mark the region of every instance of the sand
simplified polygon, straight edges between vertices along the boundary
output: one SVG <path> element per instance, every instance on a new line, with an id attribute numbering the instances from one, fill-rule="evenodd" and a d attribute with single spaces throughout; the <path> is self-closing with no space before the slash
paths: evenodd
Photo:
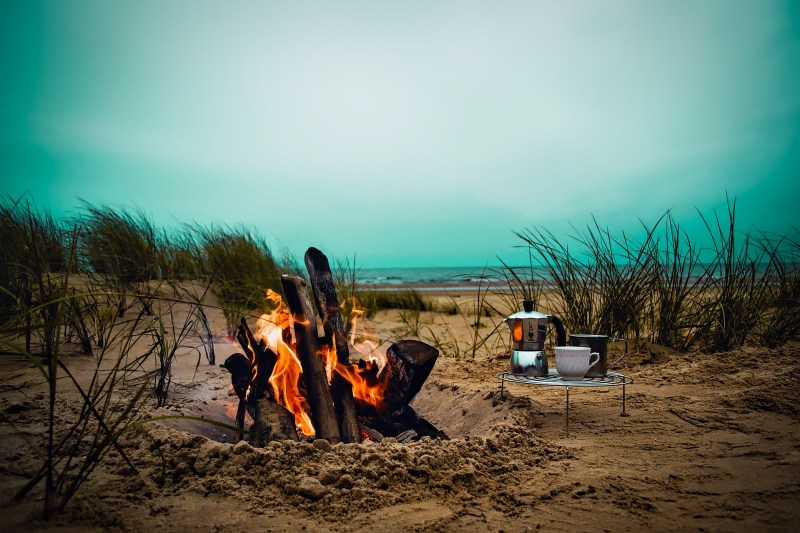
<path id="1" fill-rule="evenodd" d="M 721 354 L 678 353 L 652 345 L 626 357 L 617 369 L 635 380 L 627 389 L 626 417 L 621 416 L 621 388 L 570 390 L 570 436 L 565 433 L 565 389 L 510 384 L 501 398 L 497 374 L 508 367 L 506 331 L 499 330 L 498 339 L 476 355 L 443 353 L 426 385 L 414 401 L 414 409 L 452 437 L 450 441 L 423 440 L 405 445 L 394 442 L 347 444 L 274 442 L 259 450 L 244 442 L 233 445 L 231 431 L 201 423 L 182 421 L 150 422 L 121 441 L 137 471 L 131 470 L 116 453 L 110 453 L 63 512 L 46 523 L 40 519 L 43 491 L 36 489 L 21 503 L 10 499 L 42 463 L 46 429 L 46 389 L 35 367 L 21 359 L 2 355 L 0 407 L 0 516 L 4 531 L 231 531 L 358 531 L 362 530 L 569 531 L 709 530 L 713 531 L 796 530 L 800 515 L 800 346 L 793 344 L 774 350 L 752 347 Z M 169 405 L 150 414 L 191 415 L 232 423 L 237 400 L 230 392 L 228 373 L 187 353 L 178 358 Z M 418 334 L 432 331 L 462 339 L 470 337 L 467 323 L 459 316 L 422 313 Z M 384 310 L 369 321 L 379 337 L 408 336 L 409 315 Z M 76 373 L 88 375 L 94 366 L 91 357 L 65 354 L 64 359 Z M 68 392 L 60 401 L 59 424 L 65 424 L 80 401 Z M 216 339 L 218 363 L 237 348 L 220 335 Z M 499 317 L 488 317 L 484 326 L 487 333 Z M 222 330 L 222 316 L 211 316 L 215 328 Z"/>

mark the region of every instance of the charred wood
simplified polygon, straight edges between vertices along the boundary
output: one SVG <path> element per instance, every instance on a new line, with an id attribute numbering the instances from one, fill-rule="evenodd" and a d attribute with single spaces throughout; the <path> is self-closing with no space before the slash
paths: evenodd
<path id="1" fill-rule="evenodd" d="M 241 353 L 234 353 L 226 359 L 220 367 L 224 368 L 230 372 L 233 387 L 237 397 L 244 400 L 251 377 L 252 371 L 252 365 L 246 356 Z"/>
<path id="2" fill-rule="evenodd" d="M 380 442 L 384 439 L 384 435 L 372 428 L 368 426 L 362 424 L 361 427 L 362 432 L 371 440 L 376 442 Z"/>
<path id="3" fill-rule="evenodd" d="M 252 366 L 248 358 L 243 353 L 234 353 L 226 359 L 220 367 L 224 368 L 231 373 L 231 379 L 235 394 L 239 400 L 237 409 L 236 422 L 237 431 L 236 442 L 240 441 L 243 437 L 244 419 L 246 407 L 246 395 L 252 373 Z"/>
<path id="4" fill-rule="evenodd" d="M 423 342 L 416 340 L 402 340 L 391 345 L 387 351 L 387 365 L 383 372 L 390 371 L 390 382 L 384 394 L 382 410 L 386 412 L 392 412 L 409 404 L 420 390 L 433 369 L 439 354 L 437 349 Z"/>
<path id="5" fill-rule="evenodd" d="M 329 262 L 326 256 L 318 249 L 310 247 L 305 254 L 305 262 L 310 278 L 313 292 L 315 297 L 317 310 L 322 321 L 325 333 L 325 343 L 336 348 L 338 364 L 349 365 L 349 351 L 343 322 L 339 310 L 339 302 Z M 333 378 L 331 384 L 331 391 L 339 424 L 341 440 L 346 443 L 356 443 L 361 442 L 361 436 L 356 414 L 355 403 L 353 399 L 352 386 L 341 376 L 337 374 Z"/>
<path id="6" fill-rule="evenodd" d="M 237 408 L 236 421 L 237 433 L 235 441 L 239 441 L 243 438 L 245 411 L 253 413 L 258 412 L 257 401 L 265 397 L 271 397 L 268 382 L 277 361 L 277 356 L 266 344 L 263 339 L 259 342 L 256 341 L 244 318 L 242 318 L 236 334 L 237 339 L 245 353 L 236 353 L 228 357 L 221 366 L 230 372 L 232 384 L 239 401 Z M 257 373 L 254 381 L 253 373 L 256 369 Z"/>
<path id="7" fill-rule="evenodd" d="M 410 406 L 403 406 L 402 408 L 388 415 L 366 416 L 359 416 L 360 420 L 364 426 L 380 433 L 385 437 L 392 437 L 396 438 L 405 432 L 412 430 L 421 438 L 426 436 L 433 439 L 438 438 L 444 440 L 449 440 L 448 436 L 426 420 L 418 415 Z"/>
<path id="8" fill-rule="evenodd" d="M 439 353 L 437 349 L 423 342 L 415 340 L 403 340 L 391 345 L 388 349 L 386 355 L 386 365 L 378 372 L 377 365 L 359 362 L 361 377 L 371 383 L 385 382 L 385 387 L 381 404 L 374 406 L 361 400 L 356 399 L 357 414 L 371 416 L 391 413 L 409 404 L 419 391 L 430 374 L 437 359 Z"/>
<path id="9" fill-rule="evenodd" d="M 395 421 L 405 425 L 412 429 L 421 437 L 429 437 L 433 439 L 438 438 L 444 440 L 450 440 L 448 436 L 424 418 L 418 415 L 412 407 L 407 405 L 392 415 Z"/>
<path id="10" fill-rule="evenodd" d="M 317 438 L 325 439 L 332 443 L 340 443 L 340 435 L 334 406 L 323 363 L 318 354 L 319 348 L 315 314 L 308 293 L 306 283 L 302 278 L 283 275 L 281 281 L 288 307 L 292 313 L 297 352 L 303 370 L 302 377 Z"/>
<path id="11" fill-rule="evenodd" d="M 263 398 L 247 404 L 247 409 L 254 422 L 251 431 L 255 446 L 263 446 L 274 440 L 298 440 L 294 415 L 284 407 L 269 398 Z"/>
<path id="12" fill-rule="evenodd" d="M 419 436 L 415 430 L 409 429 L 397 435 L 395 438 L 399 443 L 404 444 L 418 440 Z"/>
<path id="13" fill-rule="evenodd" d="M 245 354 L 258 369 L 258 373 L 253 384 L 253 389 L 250 393 L 252 399 L 258 399 L 269 394 L 269 390 L 268 381 L 274 369 L 277 359 L 277 355 L 268 347 L 263 339 L 257 343 L 244 318 L 242 318 L 240 324 L 237 329 L 236 337 Z"/>

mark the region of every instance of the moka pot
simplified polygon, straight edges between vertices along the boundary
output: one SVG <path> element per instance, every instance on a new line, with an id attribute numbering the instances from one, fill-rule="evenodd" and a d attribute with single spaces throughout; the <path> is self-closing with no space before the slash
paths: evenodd
<path id="1" fill-rule="evenodd" d="M 556 346 L 566 346 L 566 334 L 562 323 L 557 317 L 533 311 L 533 302 L 526 299 L 523 303 L 523 310 L 513 314 L 504 319 L 511 331 L 513 349 L 511 359 L 511 373 L 533 377 L 548 376 L 548 363 L 544 348 L 548 324 L 552 323 L 556 329 L 557 337 Z"/>

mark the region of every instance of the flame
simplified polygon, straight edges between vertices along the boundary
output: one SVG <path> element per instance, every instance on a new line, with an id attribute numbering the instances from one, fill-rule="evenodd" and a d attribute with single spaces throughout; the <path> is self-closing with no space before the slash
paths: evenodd
<path id="1" fill-rule="evenodd" d="M 368 339 L 358 341 L 357 328 L 358 320 L 364 313 L 355 297 L 350 299 L 351 309 L 349 318 L 351 324 L 350 343 L 361 360 L 358 365 L 339 363 L 335 345 L 322 347 L 320 354 L 326 366 L 329 382 L 335 372 L 351 384 L 354 398 L 358 399 L 379 408 L 383 401 L 384 393 L 389 383 L 390 373 L 386 365 L 387 360 L 385 354 L 379 350 L 377 344 Z M 343 308 L 346 302 L 341 302 Z"/>
<path id="2" fill-rule="evenodd" d="M 298 388 L 302 373 L 302 366 L 296 351 L 296 344 L 292 337 L 296 320 L 279 294 L 267 288 L 265 297 L 275 307 L 270 313 L 264 314 L 256 321 L 253 337 L 259 342 L 263 340 L 278 358 L 269 381 L 275 400 L 294 414 L 297 427 L 306 435 L 316 435 L 310 416 L 310 410 L 307 400 Z M 318 353 L 324 364 L 329 384 L 336 373 L 351 383 L 354 397 L 379 408 L 391 375 L 386 365 L 386 355 L 379 350 L 378 344 L 367 339 L 359 339 L 357 332 L 358 320 L 363 314 L 356 299 L 351 299 L 349 318 L 351 324 L 350 343 L 361 361 L 357 364 L 342 364 L 338 360 L 335 346 L 323 345 Z M 257 377 L 258 368 L 254 361 L 250 361 L 254 368 L 251 380 L 251 388 Z M 248 398 L 252 391 L 248 388 Z"/>
<path id="3" fill-rule="evenodd" d="M 295 350 L 295 344 L 292 340 L 292 335 L 294 320 L 287 306 L 282 300 L 280 295 L 267 288 L 266 295 L 267 299 L 272 302 L 275 308 L 272 312 L 262 315 L 257 321 L 254 337 L 257 341 L 264 340 L 268 346 L 277 356 L 277 360 L 271 376 L 269 382 L 273 390 L 275 400 L 294 414 L 297 427 L 307 435 L 316 435 L 309 413 L 309 408 L 306 399 L 299 391 L 299 381 L 302 374 L 302 367 Z"/>
<path id="4" fill-rule="evenodd" d="M 351 324 L 350 339 L 350 343 L 361 356 L 361 359 L 373 363 L 377 365 L 379 374 L 384 370 L 387 360 L 385 353 L 378 350 L 379 345 L 368 338 L 359 341 L 357 340 L 358 320 L 365 312 L 360 308 L 358 300 L 351 296 L 351 308 L 349 320 Z"/>

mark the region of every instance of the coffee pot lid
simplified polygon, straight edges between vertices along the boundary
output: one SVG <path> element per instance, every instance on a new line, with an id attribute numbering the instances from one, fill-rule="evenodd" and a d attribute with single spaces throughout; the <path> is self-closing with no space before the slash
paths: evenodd
<path id="1" fill-rule="evenodd" d="M 506 321 L 510 320 L 523 319 L 546 319 L 550 316 L 536 311 L 519 311 L 505 318 Z"/>

